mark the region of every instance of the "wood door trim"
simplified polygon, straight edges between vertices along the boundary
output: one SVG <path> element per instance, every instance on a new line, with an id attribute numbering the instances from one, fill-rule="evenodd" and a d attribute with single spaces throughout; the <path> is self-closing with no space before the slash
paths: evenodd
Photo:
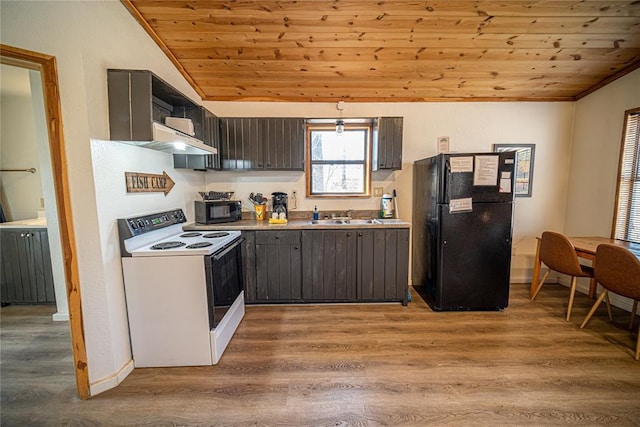
<path id="1" fill-rule="evenodd" d="M 68 299 L 69 317 L 77 392 L 81 399 L 88 399 L 90 395 L 86 347 L 81 306 L 80 284 L 72 216 L 66 158 L 62 125 L 62 119 L 57 71 L 56 58 L 53 56 L 0 44 L 0 57 L 2 63 L 19 67 L 39 70 L 42 78 L 50 153 L 53 170 L 55 193 L 64 267 L 66 291 Z"/>

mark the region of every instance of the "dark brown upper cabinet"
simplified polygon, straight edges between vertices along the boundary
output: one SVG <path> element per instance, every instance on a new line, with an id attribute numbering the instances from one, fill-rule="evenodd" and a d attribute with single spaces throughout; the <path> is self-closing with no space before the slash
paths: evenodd
<path id="1" fill-rule="evenodd" d="M 197 155 L 173 154 L 175 168 L 181 168 L 199 170 L 221 170 L 221 154 L 220 141 L 221 137 L 220 120 L 218 117 L 204 108 L 202 108 L 197 120 L 202 123 L 201 127 L 202 131 L 200 137 L 205 144 L 217 149 L 218 154 L 212 155 Z"/>
<path id="2" fill-rule="evenodd" d="M 372 156 L 372 170 L 400 170 L 402 167 L 402 148 L 403 126 L 403 117 L 381 117 L 376 120 L 374 126 Z"/>
<path id="3" fill-rule="evenodd" d="M 304 170 L 304 153 L 305 119 L 301 118 L 221 118 L 221 138 L 220 142 L 221 166 L 222 170 Z"/>
<path id="4" fill-rule="evenodd" d="M 110 139 L 124 141 L 149 141 L 153 139 L 152 122 L 164 123 L 166 117 L 176 117 L 189 118 L 193 121 L 196 138 L 202 140 L 203 133 L 202 108 L 151 72 L 147 70 L 132 70 L 108 69 L 107 74 L 108 83 Z"/>

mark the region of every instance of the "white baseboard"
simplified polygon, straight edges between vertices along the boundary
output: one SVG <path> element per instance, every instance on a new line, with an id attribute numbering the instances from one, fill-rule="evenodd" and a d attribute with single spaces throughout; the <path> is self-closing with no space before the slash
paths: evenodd
<path id="1" fill-rule="evenodd" d="M 113 388 L 120 384 L 133 370 L 134 368 L 133 360 L 131 359 L 115 374 L 90 384 L 90 394 L 92 397 L 103 392 Z"/>
<path id="2" fill-rule="evenodd" d="M 69 321 L 69 313 L 63 313 L 57 312 L 52 315 L 52 320 L 55 321 Z"/>

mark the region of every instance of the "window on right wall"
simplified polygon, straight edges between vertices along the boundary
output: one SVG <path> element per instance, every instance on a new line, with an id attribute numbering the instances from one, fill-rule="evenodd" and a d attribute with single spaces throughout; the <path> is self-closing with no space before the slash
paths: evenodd
<path id="1" fill-rule="evenodd" d="M 614 225 L 614 238 L 640 243 L 640 108 L 626 111 L 624 125 L 619 167 Z"/>

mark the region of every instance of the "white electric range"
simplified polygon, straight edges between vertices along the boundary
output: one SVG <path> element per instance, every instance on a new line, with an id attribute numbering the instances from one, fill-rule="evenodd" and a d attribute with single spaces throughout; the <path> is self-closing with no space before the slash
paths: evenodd
<path id="1" fill-rule="evenodd" d="M 185 232 L 181 228 L 186 219 L 181 209 L 169 211 L 121 219 L 118 222 L 125 290 L 134 366 L 139 367 L 183 366 L 211 365 L 218 362 L 244 315 L 244 301 L 242 267 L 242 239 L 239 231 Z"/>

